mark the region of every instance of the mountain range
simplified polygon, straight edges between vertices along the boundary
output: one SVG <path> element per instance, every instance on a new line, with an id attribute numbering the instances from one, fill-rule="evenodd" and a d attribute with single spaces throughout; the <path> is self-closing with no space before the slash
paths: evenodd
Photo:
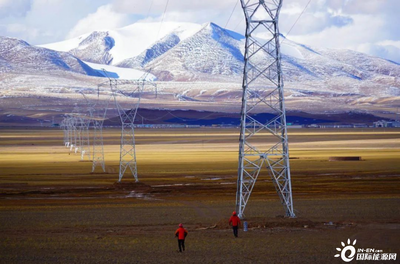
<path id="1" fill-rule="evenodd" d="M 49 94 L 50 89 L 55 95 L 59 86 L 76 92 L 80 88 L 88 89 L 104 81 L 98 78 L 106 75 L 116 78 L 139 78 L 146 72 L 151 72 L 150 78 L 157 80 L 161 91 L 175 95 L 158 102 L 162 105 L 168 101 L 186 101 L 184 108 L 190 108 L 190 102 L 198 108 L 216 101 L 234 104 L 240 102 L 240 88 L 243 68 L 244 36 L 238 33 L 224 29 L 213 23 L 202 24 L 165 22 L 161 23 L 136 23 L 123 28 L 112 30 L 96 31 L 65 41 L 36 46 L 30 45 L 22 40 L 5 37 L 0 37 L 0 76 L 3 93 L 11 88 L 17 91 L 22 88 L 28 88 L 33 96 L 33 91 Z M 394 62 L 350 50 L 312 48 L 292 41 L 281 35 L 282 65 L 287 97 L 287 106 L 293 110 L 316 112 L 348 111 L 375 112 L 384 116 L 384 112 L 393 113 L 400 102 L 400 65 Z M 325 103 L 335 101 L 335 107 Z M 168 102 L 176 107 L 176 102 Z M 43 81 L 38 86 L 38 79 Z"/>
<path id="2" fill-rule="evenodd" d="M 84 61 L 121 67 L 148 70 L 155 72 L 159 80 L 203 80 L 214 79 L 209 75 L 236 76 L 241 76 L 243 68 L 244 36 L 237 33 L 224 29 L 213 23 L 209 23 L 202 25 L 187 23 L 179 23 L 165 22 L 163 33 L 156 37 L 155 33 L 160 25 L 159 23 L 136 23 L 118 30 L 102 31 L 96 31 L 72 40 L 40 46 L 55 50 L 67 52 Z M 397 63 L 349 50 L 316 49 L 290 41 L 281 35 L 284 74 L 287 81 L 309 81 L 337 77 L 351 78 L 353 80 L 372 80 L 379 75 L 383 77 L 393 77 L 400 76 L 400 67 Z"/>

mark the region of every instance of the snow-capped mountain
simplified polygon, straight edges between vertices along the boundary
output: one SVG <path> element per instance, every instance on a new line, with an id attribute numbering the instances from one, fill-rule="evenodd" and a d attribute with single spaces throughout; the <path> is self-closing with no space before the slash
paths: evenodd
<path id="1" fill-rule="evenodd" d="M 66 52 L 61 52 L 29 45 L 27 42 L 13 38 L 4 37 L 0 37 L 0 72 L 36 73 L 41 72 L 48 72 L 57 73 L 70 72 L 93 76 L 101 76 L 98 72 L 94 70 L 79 59 Z"/>
<path id="2" fill-rule="evenodd" d="M 85 62 L 75 56 L 74 52 L 69 52 L 57 51 L 41 47 L 33 46 L 24 41 L 13 38 L 5 37 L 0 37 L 0 74 L 5 72 L 20 74 L 54 75 L 71 74 L 79 74 L 87 76 L 102 77 L 108 76 L 113 78 L 138 79 L 145 74 L 143 71 L 132 69 L 122 68 L 101 64 Z M 155 79 L 155 75 L 148 75 L 145 79 Z"/>
<path id="3" fill-rule="evenodd" d="M 144 65 L 146 69 L 150 70 L 161 79 L 168 80 L 206 80 L 215 78 L 219 76 L 240 76 L 243 71 L 243 54 L 241 50 L 242 38 L 239 34 L 225 30 L 212 23 L 208 23 L 201 28 L 198 32 L 190 37 L 177 43 L 174 47 Z M 156 43 L 161 45 L 162 42 Z"/>
<path id="4" fill-rule="evenodd" d="M 98 63 L 117 65 L 130 58 L 134 58 L 156 43 L 156 42 L 170 34 L 175 34 L 181 41 L 191 36 L 201 29 L 202 25 L 191 23 L 163 22 L 165 23 L 137 23 L 118 29 L 111 30 L 97 31 L 68 40 L 39 46 L 60 51 L 65 51 L 72 52 L 78 56 L 83 56 L 82 60 Z"/>
<path id="5" fill-rule="evenodd" d="M 321 49 L 314 49 L 291 41 L 283 38 L 282 52 L 283 54 L 282 62 L 284 67 L 286 77 L 295 80 L 299 78 L 312 80 L 313 79 L 321 79 L 333 77 L 347 77 L 356 80 L 364 80 L 369 79 L 377 75 L 399 76 L 400 72 L 399 64 L 358 52 L 349 50 Z"/>
<path id="6" fill-rule="evenodd" d="M 146 72 L 150 72 L 154 75 L 146 75 L 153 80 L 157 78 L 160 99 L 151 102 L 151 108 L 158 104 L 179 108 L 183 106 L 187 109 L 208 109 L 213 106 L 217 110 L 228 105 L 230 108 L 240 106 L 244 45 L 244 37 L 240 34 L 224 29 L 213 23 L 200 24 L 163 22 L 165 23 L 136 23 L 120 29 L 91 32 L 73 39 L 38 47 L 32 46 L 23 41 L 4 37 L 0 37 L 0 88 L 28 90 L 33 94 L 38 91 L 38 87 L 42 87 L 41 94 L 53 93 L 56 97 L 61 88 L 70 92 L 93 87 L 104 81 L 94 76 L 103 76 L 105 70 L 108 77 L 138 79 Z M 349 50 L 319 49 L 306 46 L 292 41 L 281 36 L 283 78 L 285 82 L 286 105 L 288 109 L 312 112 L 329 111 L 349 111 L 356 109 L 363 111 L 377 111 L 381 114 L 395 110 L 400 104 L 400 65 L 390 61 Z"/>
<path id="7" fill-rule="evenodd" d="M 136 23 L 118 30 L 98 31 L 84 35 L 74 39 L 40 46 L 61 51 L 67 51 L 84 61 L 130 68 L 149 70 L 156 74 L 159 80 L 203 80 L 219 78 L 218 75 L 226 76 L 235 75 L 239 76 L 243 68 L 243 53 L 242 49 L 244 36 L 222 28 L 213 23 L 202 24 L 167 22 L 162 24 L 158 23 Z"/>
<path id="8" fill-rule="evenodd" d="M 118 64 L 118 66 L 130 68 L 141 68 L 147 65 L 147 64 L 174 47 L 180 42 L 180 38 L 174 33 L 170 33 L 141 53 L 137 56 L 130 58 L 126 59 Z"/>
<path id="9" fill-rule="evenodd" d="M 203 25 L 188 23 L 164 22 L 166 23 L 136 23 L 118 30 L 98 31 L 84 35 L 74 39 L 41 46 L 62 51 L 67 51 L 84 61 L 150 71 L 156 75 L 159 80 L 171 80 L 182 81 L 199 80 L 203 81 L 214 80 L 229 80 L 233 77 L 241 78 L 243 66 L 244 36 L 222 28 L 212 23 L 208 23 Z M 340 79 L 340 82 L 351 82 L 356 83 L 361 80 L 373 80 L 396 76 L 400 74 L 399 65 L 389 61 L 353 51 L 347 50 L 332 50 L 314 49 L 291 41 L 281 36 L 283 57 L 282 64 L 286 82 L 323 81 L 334 78 Z"/>

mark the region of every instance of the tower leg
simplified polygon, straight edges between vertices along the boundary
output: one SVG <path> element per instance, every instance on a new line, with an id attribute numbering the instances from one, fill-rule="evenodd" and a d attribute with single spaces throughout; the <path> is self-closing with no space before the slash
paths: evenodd
<path id="1" fill-rule="evenodd" d="M 122 126 L 121 134 L 120 157 L 119 181 L 120 182 L 122 180 L 123 176 L 128 168 L 134 177 L 136 182 L 138 182 L 137 170 L 136 157 L 135 145 L 134 130 L 134 125 L 131 123 L 123 123 Z"/>

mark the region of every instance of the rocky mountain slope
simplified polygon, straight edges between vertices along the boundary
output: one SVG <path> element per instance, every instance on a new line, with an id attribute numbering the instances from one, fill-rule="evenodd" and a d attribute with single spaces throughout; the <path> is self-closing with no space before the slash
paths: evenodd
<path id="1" fill-rule="evenodd" d="M 69 53 L 86 61 L 96 63 L 104 64 L 108 65 L 112 63 L 113 58 L 109 51 L 114 47 L 115 43 L 114 39 L 109 36 L 108 32 L 98 32 L 96 31 L 92 33 L 80 43 L 78 47 L 73 49 L 69 51 Z"/>
<path id="2" fill-rule="evenodd" d="M 223 29 L 212 23 L 208 23 L 201 28 L 196 34 L 180 42 L 168 51 L 149 62 L 144 67 L 150 70 L 164 80 L 176 80 L 180 81 L 197 80 L 204 80 L 213 79 L 219 77 L 235 76 L 236 77 L 241 75 L 243 71 L 243 54 L 241 50 L 242 45 L 241 36 L 232 32 Z"/>
<path id="3" fill-rule="evenodd" d="M 0 37 L 0 73 L 11 72 L 15 72 L 21 74 L 33 73 L 52 74 L 70 72 L 93 76 L 101 76 L 98 72 L 94 70 L 82 61 L 69 53 L 56 51 L 29 45 L 27 42 L 13 38 L 4 37 Z"/>

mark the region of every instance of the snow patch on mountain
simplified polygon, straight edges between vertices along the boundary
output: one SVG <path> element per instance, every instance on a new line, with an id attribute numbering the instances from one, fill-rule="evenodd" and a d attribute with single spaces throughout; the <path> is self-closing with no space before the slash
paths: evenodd
<path id="1" fill-rule="evenodd" d="M 166 52 L 177 45 L 180 41 L 180 39 L 175 33 L 171 33 L 166 36 L 147 49 L 137 56 L 132 58 L 126 59 L 117 65 L 121 67 L 132 68 L 142 68 L 150 62 Z"/>
<path id="2" fill-rule="evenodd" d="M 147 80 L 155 81 L 156 77 L 155 76 L 151 74 L 147 74 L 146 72 L 138 70 L 126 68 L 124 68 L 108 65 L 85 62 L 88 65 L 93 69 L 103 76 L 113 78 L 119 79 L 136 80 L 144 78 Z"/>
<path id="3" fill-rule="evenodd" d="M 54 50 L 59 51 L 67 52 L 74 49 L 78 47 L 81 42 L 88 37 L 91 33 L 88 33 L 72 39 L 71 39 L 58 42 L 40 45 L 37 46 L 41 47 Z"/>
<path id="4" fill-rule="evenodd" d="M 112 64 L 116 65 L 127 59 L 132 58 L 137 56 L 160 39 L 174 31 L 181 41 L 191 36 L 201 29 L 201 25 L 193 23 L 163 22 L 144 23 L 138 22 L 122 28 L 113 30 L 97 31 L 95 36 L 91 36 L 93 33 L 86 34 L 74 39 L 39 46 L 49 48 L 59 51 L 85 50 L 90 46 L 92 50 L 92 57 L 106 57 L 107 59 L 103 62 L 97 58 L 95 59 L 90 59 L 89 53 L 83 60 L 101 63 Z M 106 37 L 113 39 L 115 45 L 107 50 L 104 44 L 107 43 Z M 88 47 L 87 38 L 90 38 L 90 45 Z M 96 54 L 101 50 L 101 54 Z"/>

